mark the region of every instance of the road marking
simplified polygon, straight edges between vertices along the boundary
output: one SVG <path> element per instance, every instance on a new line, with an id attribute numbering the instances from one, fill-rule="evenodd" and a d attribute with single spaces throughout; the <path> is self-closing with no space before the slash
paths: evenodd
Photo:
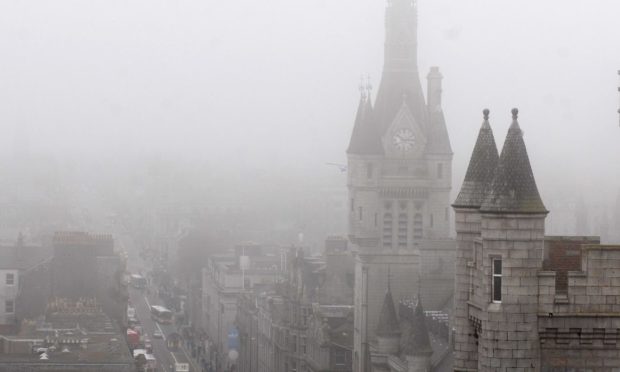
<path id="1" fill-rule="evenodd" d="M 194 361 L 192 358 L 190 358 L 185 349 L 181 344 L 181 349 L 190 363 L 196 370 L 197 371 L 199 370 L 198 366 Z"/>
<path id="2" fill-rule="evenodd" d="M 151 307 L 147 297 L 145 294 L 144 299 L 149 309 L 150 312 Z"/>

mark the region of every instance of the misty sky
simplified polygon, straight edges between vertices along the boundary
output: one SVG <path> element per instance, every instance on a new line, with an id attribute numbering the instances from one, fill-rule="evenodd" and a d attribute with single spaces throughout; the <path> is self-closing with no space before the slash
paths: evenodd
<path id="1" fill-rule="evenodd" d="M 28 0 L 1 0 L 0 7 L 0 153 L 8 157 L 14 143 L 29 143 L 33 155 L 79 154 L 83 157 L 147 156 L 152 155 L 205 161 L 215 166 L 276 167 L 301 167 L 313 172 L 327 171 L 324 162 L 343 163 L 359 95 L 357 88 L 360 75 L 369 73 L 377 86 L 383 62 L 384 0 L 179 0 Z M 620 188 L 620 136 L 616 69 L 620 69 L 619 1 L 609 0 L 582 1 L 572 0 L 419 0 L 419 64 L 423 78 L 431 65 L 439 65 L 444 76 L 444 108 L 455 154 L 455 188 L 459 187 L 482 117 L 482 108 L 490 108 L 493 127 L 500 147 L 510 122 L 510 108 L 519 106 L 521 123 L 542 195 L 553 193 L 553 187 L 573 182 L 588 192 L 603 184 L 608 191 Z"/>

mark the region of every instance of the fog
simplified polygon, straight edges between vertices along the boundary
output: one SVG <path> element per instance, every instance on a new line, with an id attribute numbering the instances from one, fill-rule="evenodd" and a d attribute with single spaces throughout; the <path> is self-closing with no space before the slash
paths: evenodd
<path id="1" fill-rule="evenodd" d="M 424 371 L 520 369 L 545 370 L 620 368 L 620 301 L 620 233 L 619 2 L 615 0 L 466 0 L 0 0 L 0 346 L 0 372 L 26 368 L 74 371 L 301 371 Z M 439 65 L 444 85 L 432 78 L 432 105 L 421 102 L 411 71 L 414 3 L 418 3 L 417 45 L 418 71 L 424 92 L 428 71 Z M 390 25 L 387 77 L 377 106 L 367 105 L 376 98 L 383 70 L 386 19 Z M 498 147 L 508 138 L 506 154 L 498 161 L 482 111 L 487 108 Z M 442 115 L 440 101 L 454 154 L 451 168 Z M 463 180 L 476 143 L 476 168 Z M 524 138 L 539 196 L 522 146 Z"/>
<path id="2" fill-rule="evenodd" d="M 59 181 L 73 172 L 76 184 L 118 183 L 123 174 L 139 175 L 152 164 L 164 162 L 169 172 L 187 170 L 187 183 L 210 184 L 212 191 L 196 186 L 194 194 L 206 199 L 219 199 L 215 190 L 243 189 L 253 197 L 270 199 L 286 188 L 343 185 L 346 177 L 325 163 L 347 163 L 345 154 L 359 97 L 357 89 L 361 75 L 369 75 L 378 86 L 383 62 L 383 0 L 246 1 L 27 1 L 8 0 L 0 2 L 0 124 L 2 131 L 0 146 L 5 171 L 34 163 L 47 181 L 53 172 Z M 614 204 L 620 184 L 620 172 L 615 164 L 620 157 L 616 69 L 620 68 L 620 35 L 615 29 L 620 5 L 613 1 L 586 2 L 550 0 L 545 2 L 423 0 L 419 2 L 419 66 L 422 83 L 430 66 L 439 65 L 444 76 L 444 109 L 454 152 L 453 194 L 459 189 L 482 117 L 481 110 L 488 106 L 499 147 L 509 126 L 511 107 L 519 107 L 521 124 L 543 200 L 551 207 L 582 197 L 591 205 Z M 247 191 L 255 176 L 274 177 L 267 187 Z M 183 186 L 175 182 L 167 193 L 182 194 Z M 97 174 L 104 179 L 94 183 Z"/>

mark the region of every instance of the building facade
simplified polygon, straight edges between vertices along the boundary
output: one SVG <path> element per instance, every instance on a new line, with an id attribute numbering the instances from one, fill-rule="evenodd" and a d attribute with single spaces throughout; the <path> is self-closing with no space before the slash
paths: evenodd
<path id="1" fill-rule="evenodd" d="M 239 298 L 245 293 L 251 291 L 255 287 L 274 286 L 280 270 L 280 257 L 263 251 L 261 246 L 251 244 L 238 246 L 235 253 L 210 257 L 207 266 L 203 271 L 202 277 L 204 322 L 208 345 L 207 355 L 213 366 L 218 370 L 227 370 L 232 367 L 238 368 L 238 361 L 240 350 L 240 340 L 239 333 L 236 323 L 239 307 Z"/>
<path id="2" fill-rule="evenodd" d="M 30 269 L 49 260 L 52 254 L 51 249 L 42 246 L 25 244 L 23 235 L 19 234 L 18 238 L 14 245 L 10 245 L 0 246 L 0 334 L 5 333 L 11 333 L 17 331 L 18 326 L 17 307 L 17 299 L 20 282 L 26 272 Z"/>
<path id="3" fill-rule="evenodd" d="M 620 350 L 618 330 L 620 323 L 619 287 L 620 247 L 600 245 L 597 237 L 545 237 L 545 219 L 548 213 L 539 195 L 518 121 L 518 110 L 513 109 L 513 120 L 499 157 L 494 141 L 487 110 L 461 191 L 455 202 L 457 241 L 457 274 L 455 290 L 455 371 L 612 371 L 620 368 Z"/>
<path id="4" fill-rule="evenodd" d="M 84 232 L 55 232 L 52 241 L 52 250 L 50 259 L 28 268 L 21 276 L 16 301 L 17 319 L 33 319 L 43 314 L 50 298 L 64 298 L 74 300 L 82 298 L 96 298 L 105 313 L 120 325 L 126 325 L 128 296 L 127 289 L 122 281 L 127 262 L 114 251 L 114 243 L 111 235 L 97 235 Z"/>
<path id="5" fill-rule="evenodd" d="M 360 101 L 348 150 L 349 236 L 356 257 L 355 286 L 355 340 L 354 371 L 370 371 L 368 363 L 371 343 L 376 342 L 375 332 L 387 284 L 388 270 L 392 273 L 392 292 L 396 300 L 416 296 L 411 288 L 418 288 L 421 281 L 421 297 L 430 309 L 450 307 L 453 287 L 455 242 L 450 239 L 450 198 L 453 155 L 442 109 L 442 76 L 438 68 L 433 67 L 427 76 L 427 96 L 423 93 L 417 65 L 417 1 L 407 0 L 389 0 L 385 17 L 386 29 L 384 69 L 376 99 L 373 105 L 370 85 L 362 86 Z"/>
<path id="6" fill-rule="evenodd" d="M 258 288 L 241 296 L 236 324 L 239 330 L 241 350 L 238 367 L 242 372 L 287 372 L 291 371 L 306 372 L 333 371 L 352 372 L 353 326 L 353 261 L 347 250 L 347 240 L 343 238 L 329 238 L 326 243 L 325 257 L 305 257 L 302 249 L 292 248 L 283 253 L 283 269 L 275 286 Z"/>

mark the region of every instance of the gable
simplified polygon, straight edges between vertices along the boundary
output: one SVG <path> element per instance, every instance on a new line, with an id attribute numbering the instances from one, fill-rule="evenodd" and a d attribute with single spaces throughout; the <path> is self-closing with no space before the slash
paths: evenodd
<path id="1" fill-rule="evenodd" d="M 423 129 L 421 124 L 417 121 L 406 103 L 404 101 L 399 111 L 383 136 L 382 141 L 385 154 L 390 157 L 409 158 L 418 158 L 423 154 L 428 140 Z"/>

